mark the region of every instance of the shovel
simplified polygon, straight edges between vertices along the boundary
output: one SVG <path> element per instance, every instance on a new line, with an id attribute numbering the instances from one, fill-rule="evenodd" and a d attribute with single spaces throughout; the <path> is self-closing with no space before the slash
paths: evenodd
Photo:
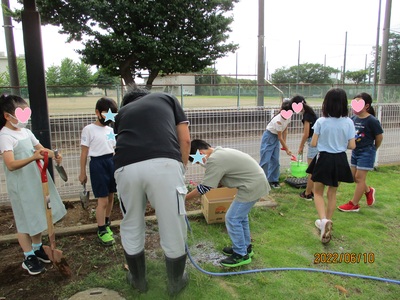
<path id="1" fill-rule="evenodd" d="M 56 249 L 55 236 L 55 232 L 53 223 L 52 219 L 52 215 L 50 197 L 49 191 L 47 174 L 48 160 L 48 152 L 43 153 L 44 158 L 44 162 L 43 167 L 38 159 L 36 162 L 41 174 L 41 178 L 43 191 L 45 208 L 46 212 L 46 216 L 50 246 L 43 246 L 44 250 L 54 265 L 60 272 L 63 276 L 68 277 L 72 276 L 72 272 L 68 264 L 63 255 L 61 250 Z"/>
<path id="2" fill-rule="evenodd" d="M 68 177 L 63 166 L 62 166 L 57 163 L 55 167 L 58 173 L 62 180 L 66 182 L 68 181 Z M 56 150 L 58 149 L 54 150 L 54 155 L 57 159 L 58 155 L 58 150 Z"/>
<path id="3" fill-rule="evenodd" d="M 89 202 L 89 198 L 90 192 L 86 190 L 86 184 L 83 184 L 83 190 L 80 194 L 80 199 L 82 207 L 82 208 L 86 210 L 88 206 Z"/>

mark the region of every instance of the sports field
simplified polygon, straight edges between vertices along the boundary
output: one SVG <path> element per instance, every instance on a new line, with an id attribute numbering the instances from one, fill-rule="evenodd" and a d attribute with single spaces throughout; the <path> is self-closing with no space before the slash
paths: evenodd
<path id="1" fill-rule="evenodd" d="M 184 109 L 212 108 L 219 107 L 244 107 L 257 106 L 257 99 L 253 96 L 242 96 L 239 98 L 236 96 L 187 96 L 182 98 L 178 96 L 177 97 Z M 48 102 L 49 111 L 51 114 L 68 113 L 85 113 L 94 112 L 96 101 L 103 96 L 98 96 L 68 97 L 61 97 L 57 98 L 49 97 Z M 279 106 L 281 102 L 281 98 L 277 97 L 264 97 L 264 106 Z M 306 99 L 311 106 L 322 104 L 322 99 L 316 98 Z M 119 97 L 109 96 L 119 103 L 122 100 L 117 98 Z"/>

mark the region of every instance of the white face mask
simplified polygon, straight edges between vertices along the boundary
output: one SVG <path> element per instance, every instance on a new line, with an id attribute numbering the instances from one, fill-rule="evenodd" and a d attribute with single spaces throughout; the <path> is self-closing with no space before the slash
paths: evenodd
<path id="1" fill-rule="evenodd" d="M 24 122 L 22 122 L 15 117 L 13 115 L 9 114 L 13 119 L 17 120 L 17 124 L 15 124 L 12 122 L 10 122 L 12 126 L 18 129 L 21 129 L 26 127 L 28 123 L 28 121 Z"/>

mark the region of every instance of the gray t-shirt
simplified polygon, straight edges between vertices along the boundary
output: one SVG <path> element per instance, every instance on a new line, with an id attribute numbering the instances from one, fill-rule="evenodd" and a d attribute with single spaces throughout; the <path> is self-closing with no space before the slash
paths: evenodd
<path id="1" fill-rule="evenodd" d="M 238 190 L 235 200 L 241 202 L 249 202 L 254 201 L 269 193 L 270 187 L 263 170 L 255 160 L 249 155 L 238 150 L 228 148 L 224 148 L 217 146 L 204 164 L 206 169 L 202 184 L 216 189 L 220 184 L 225 187 L 232 188 L 237 188 Z"/>

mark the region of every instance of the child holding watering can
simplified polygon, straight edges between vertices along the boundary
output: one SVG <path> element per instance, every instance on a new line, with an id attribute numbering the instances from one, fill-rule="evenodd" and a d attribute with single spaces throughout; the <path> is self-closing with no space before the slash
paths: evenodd
<path id="1" fill-rule="evenodd" d="M 303 108 L 300 113 L 304 114 L 302 115 L 303 130 L 303 135 L 299 145 L 298 154 L 302 157 L 305 144 L 307 143 L 308 148 L 307 153 L 307 162 L 309 166 L 312 160 L 318 153 L 317 147 L 310 146 L 312 136 L 314 132 L 313 127 L 315 123 L 318 118 L 316 114 L 312 108 L 308 106 L 304 97 L 299 95 L 296 95 L 291 100 L 292 104 L 298 105 L 301 104 Z M 313 182 L 311 179 L 311 175 L 308 175 L 306 190 L 300 193 L 300 197 L 308 201 L 312 200 L 314 196 L 313 191 Z"/>
<path id="2" fill-rule="evenodd" d="M 306 172 L 312 174 L 311 178 L 314 183 L 314 199 L 315 205 L 319 218 L 315 222 L 316 227 L 321 230 L 320 239 L 323 244 L 330 242 L 332 231 L 332 218 L 336 205 L 336 194 L 339 182 L 354 182 L 347 158 L 346 149 L 355 149 L 355 128 L 353 123 L 348 116 L 348 105 L 346 92 L 342 89 L 338 88 L 334 88 L 329 90 L 325 96 L 322 106 L 323 117 L 318 118 L 314 126 L 314 133 L 311 142 L 311 146 L 317 147 L 319 153 L 315 156 Z M 323 197 L 325 186 L 328 186 L 327 195 L 328 201 L 326 209 Z"/>
<path id="3" fill-rule="evenodd" d="M 281 144 L 283 149 L 286 151 L 287 155 L 291 156 L 292 154 L 286 143 L 287 132 L 287 128 L 291 120 L 290 119 L 293 113 L 291 101 L 284 101 L 278 114 L 274 116 L 268 124 L 262 138 L 260 150 L 260 165 L 264 171 L 265 174 L 271 187 L 276 189 L 280 187 L 279 183 L 280 169 L 279 156 L 280 158 L 280 148 L 279 144 Z"/>
<path id="4" fill-rule="evenodd" d="M 372 206 L 375 201 L 375 189 L 366 185 L 366 178 L 369 171 L 373 170 L 375 161 L 376 153 L 382 142 L 383 138 L 383 130 L 378 119 L 375 118 L 375 112 L 372 106 L 372 97 L 366 93 L 362 93 L 355 96 L 352 102 L 364 101 L 363 109 L 356 111 L 353 106 L 354 115 L 352 118 L 356 128 L 356 148 L 352 151 L 351 160 L 351 169 L 356 185 L 353 197 L 349 202 L 338 207 L 339 210 L 345 212 L 358 212 L 360 208 L 359 203 L 363 195 L 365 193 L 367 205 Z"/>
<path id="5" fill-rule="evenodd" d="M 84 127 L 82 131 L 81 140 L 80 173 L 79 180 L 82 184 L 86 184 L 87 180 L 86 170 L 87 158 L 89 155 L 90 159 L 89 167 L 92 189 L 95 197 L 99 199 L 96 209 L 96 218 L 98 226 L 98 230 L 97 235 L 100 243 L 105 246 L 109 246 L 115 243 L 112 230 L 110 228 L 110 217 L 114 201 L 114 194 L 116 191 L 116 185 L 114 177 L 114 165 L 113 158 L 116 141 L 112 138 L 113 134 L 113 129 L 107 125 L 111 123 L 114 118 L 108 118 L 109 113 L 115 115 L 117 111 L 117 104 L 113 99 L 104 97 L 98 100 L 96 104 L 95 111 L 97 118 L 95 122 Z"/>
<path id="6" fill-rule="evenodd" d="M 25 128 L 31 115 L 27 102 L 19 96 L 11 95 L 0 95 L 0 152 L 3 158 L 8 192 L 16 224 L 18 241 L 24 253 L 24 259 L 21 267 L 31 275 L 41 274 L 45 269 L 41 262 L 52 263 L 42 247 L 42 232 L 48 228 L 46 218 L 40 172 L 35 161 L 43 159 L 43 153 L 48 151 L 49 157 L 54 158 L 54 152 L 43 147 L 30 130 Z M 66 215 L 65 208 L 50 176 L 48 176 L 48 182 L 51 201 L 52 221 L 56 222 Z M 55 159 L 59 165 L 63 157 L 59 155 Z"/>

